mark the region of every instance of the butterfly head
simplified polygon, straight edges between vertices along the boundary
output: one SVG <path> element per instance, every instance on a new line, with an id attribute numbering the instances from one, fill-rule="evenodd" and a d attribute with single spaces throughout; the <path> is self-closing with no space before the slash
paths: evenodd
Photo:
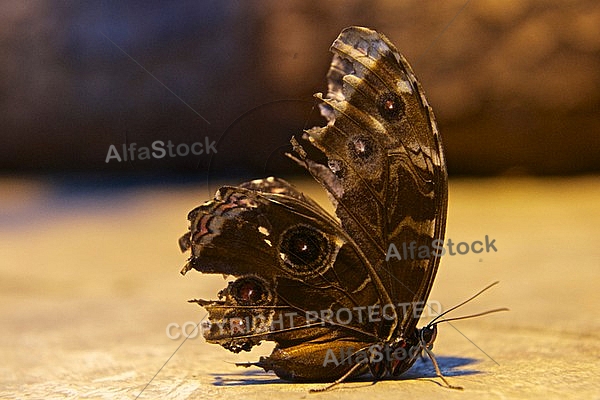
<path id="1" fill-rule="evenodd" d="M 437 323 L 432 325 L 428 325 L 424 327 L 419 330 L 419 340 L 422 346 L 428 349 L 433 349 L 433 344 L 437 336 Z"/>

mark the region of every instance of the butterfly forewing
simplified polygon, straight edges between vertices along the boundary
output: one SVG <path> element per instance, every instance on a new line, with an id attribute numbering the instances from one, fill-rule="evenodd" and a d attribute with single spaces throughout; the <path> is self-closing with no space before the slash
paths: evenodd
<path id="1" fill-rule="evenodd" d="M 380 295 L 381 301 L 390 300 L 395 303 L 409 303 L 424 302 L 427 298 L 439 261 L 432 248 L 433 240 L 443 240 L 447 205 L 447 177 L 440 138 L 432 111 L 426 100 L 422 89 L 407 62 L 384 36 L 365 28 L 352 27 L 343 31 L 333 45 L 334 58 L 329 74 L 329 91 L 326 97 L 316 95 L 323 100 L 322 113 L 328 120 L 326 128 L 313 128 L 307 132 L 312 142 L 327 155 L 332 174 L 315 173 L 318 179 L 326 186 L 337 202 L 336 212 L 345 230 L 354 241 L 354 245 L 364 250 L 373 271 L 381 281 L 388 296 Z M 402 334 L 413 331 L 420 314 L 409 307 L 395 326 L 397 332 L 388 331 L 381 334 Z M 391 243 L 402 252 L 403 246 L 413 247 L 413 257 L 409 254 L 401 260 L 396 257 L 386 257 Z M 429 257 L 419 257 L 418 248 L 425 254 L 424 245 L 429 251 Z"/>

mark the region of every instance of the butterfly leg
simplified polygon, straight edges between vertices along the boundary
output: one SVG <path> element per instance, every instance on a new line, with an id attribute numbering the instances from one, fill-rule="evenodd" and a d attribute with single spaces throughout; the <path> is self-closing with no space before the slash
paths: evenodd
<path id="1" fill-rule="evenodd" d="M 327 391 L 331 389 L 344 381 L 355 373 L 359 368 L 363 366 L 362 364 L 356 364 L 341 377 L 336 380 L 330 384 L 324 387 L 316 389 L 310 389 L 309 392 L 311 393 L 315 393 Z"/>
<path id="2" fill-rule="evenodd" d="M 389 352 L 385 352 L 385 347 L 388 345 L 380 344 L 374 344 L 367 347 L 363 348 L 353 354 L 357 363 L 341 377 L 336 380 L 332 383 L 322 388 L 309 390 L 313 393 L 326 391 L 345 381 L 349 377 L 357 372 L 361 366 L 368 365 L 368 369 L 374 378 L 375 382 L 382 378 L 388 371 L 386 367 L 388 360 L 384 359 L 384 352 L 389 356 Z"/>
<path id="3" fill-rule="evenodd" d="M 431 360 L 434 366 L 436 372 L 436 376 L 440 378 L 446 385 L 446 386 L 451 389 L 462 390 L 464 389 L 460 386 L 456 386 L 452 385 L 451 386 L 442 374 L 436 359 L 432 351 L 425 346 L 421 347 L 427 354 Z"/>

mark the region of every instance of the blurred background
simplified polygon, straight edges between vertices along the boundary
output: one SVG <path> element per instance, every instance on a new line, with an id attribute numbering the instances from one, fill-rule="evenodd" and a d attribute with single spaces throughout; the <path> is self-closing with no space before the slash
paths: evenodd
<path id="1" fill-rule="evenodd" d="M 596 0 L 356 0 L 308 1 L 304 0 L 40 1 L 0 1 L 0 351 L 0 398 L 136 398 L 144 389 L 146 398 L 199 399 L 229 396 L 261 399 L 273 393 L 290 399 L 306 397 L 307 385 L 284 385 L 272 375 L 237 369 L 234 361 L 251 361 L 269 353 L 274 343 L 264 343 L 252 354 L 235 355 L 199 339 L 184 344 L 168 338 L 164 329 L 174 323 L 199 322 L 207 312 L 185 300 L 192 298 L 215 298 L 225 284 L 221 276 L 178 273 L 189 255 L 180 253 L 176 240 L 188 229 L 187 212 L 211 197 L 218 186 L 273 175 L 287 178 L 326 207 L 328 199 L 306 173 L 285 156 L 291 136 L 323 123 L 312 94 L 326 91 L 326 76 L 332 56 L 328 48 L 343 28 L 358 24 L 382 31 L 411 63 L 435 112 L 445 147 L 450 178 L 447 238 L 471 242 L 488 236 L 496 241 L 498 252 L 443 258 L 430 297 L 447 309 L 496 280 L 502 283 L 455 314 L 466 315 L 505 306 L 510 312 L 457 322 L 461 334 L 444 325 L 435 344 L 442 371 L 467 390 L 460 397 L 548 398 L 549 383 L 556 398 L 594 398 L 600 383 L 596 371 L 600 355 L 598 269 L 600 257 L 600 3 Z M 362 387 L 386 399 L 397 395 L 399 387 L 412 398 L 438 398 L 444 389 L 417 378 Z M 203 154 L 143 159 L 141 148 L 168 150 L 203 149 Z M 428 364 L 411 377 L 435 377 L 435 370 Z M 343 392 L 349 398 L 365 398 L 363 390 Z M 135 161 L 123 153 L 135 143 Z M 340 392 L 322 393 L 322 397 L 339 398 Z"/>
<path id="2" fill-rule="evenodd" d="M 208 172 L 216 176 L 253 176 L 301 172 L 281 154 L 290 149 L 288 138 L 306 128 L 323 124 L 311 95 L 326 90 L 326 75 L 331 57 L 328 47 L 345 26 L 362 25 L 382 31 L 408 59 L 422 83 L 435 112 L 446 147 L 450 175 L 486 176 L 511 174 L 552 175 L 591 173 L 600 170 L 600 3 L 594 0 L 554 1 L 537 0 L 433 1 L 409 0 L 319 1 L 105 1 L 90 2 L 58 1 L 37 2 L 3 1 L 0 5 L 0 172 L 13 173 L 89 176 L 110 175 L 168 176 L 172 179 L 197 179 Z M 173 144 L 214 143 L 218 153 L 143 160 L 106 160 L 111 144 L 122 156 L 122 144 L 136 143 L 138 148 L 170 140 Z"/>

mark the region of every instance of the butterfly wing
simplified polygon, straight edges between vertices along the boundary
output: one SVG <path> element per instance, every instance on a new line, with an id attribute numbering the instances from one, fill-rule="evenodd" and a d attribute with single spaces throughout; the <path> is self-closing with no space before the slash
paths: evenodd
<path id="1" fill-rule="evenodd" d="M 447 175 L 441 140 L 432 110 L 426 99 L 422 88 L 408 63 L 385 36 L 366 28 L 350 27 L 342 32 L 331 47 L 334 56 L 328 75 L 328 94 L 315 96 L 322 101 L 321 112 L 328 122 L 325 128 L 314 128 L 306 132 L 309 140 L 327 156 L 329 169 L 306 158 L 304 150 L 296 143 L 296 149 L 305 166 L 327 189 L 336 205 L 336 212 L 344 229 L 368 257 L 370 265 L 381 282 L 377 289 L 385 292 L 379 296 L 387 302 L 409 304 L 395 322 L 382 325 L 380 335 L 388 339 L 395 336 L 405 337 L 414 330 L 422 309 L 419 305 L 427 300 L 441 256 L 432 245 L 443 243 L 447 206 Z M 387 256 L 392 244 L 398 249 L 402 259 Z M 412 249 L 412 255 L 402 250 Z"/>
<path id="2" fill-rule="evenodd" d="M 280 179 L 272 178 L 219 189 L 215 198 L 189 213 L 190 229 L 179 242 L 183 251 L 191 249 L 191 256 L 182 273 L 195 269 L 201 272 L 232 275 L 237 278 L 219 293 L 219 300 L 193 300 L 209 311 L 209 323 L 203 328 L 206 339 L 236 352 L 249 349 L 263 340 L 277 341 L 277 347 L 271 356 L 252 364 L 274 371 L 283 378 L 297 380 L 333 380 L 343 375 L 353 366 L 343 358 L 373 343 L 390 342 L 413 334 L 421 311 L 416 305 L 426 300 L 439 263 L 438 253 L 423 259 L 388 257 L 389 246 L 415 243 L 416 249 L 443 238 L 446 213 L 447 179 L 441 144 L 433 114 L 411 69 L 386 38 L 369 29 L 353 27 L 343 31 L 333 45 L 334 58 L 328 75 L 329 89 L 327 96 L 317 95 L 323 102 L 321 111 L 328 121 L 327 127 L 307 130 L 308 140 L 327 155 L 328 165 L 324 166 L 307 158 L 303 148 L 293 140 L 298 159 L 327 190 L 336 208 L 337 219 L 329 215 L 313 201 Z M 333 365 L 327 363 L 332 351 L 341 356 Z M 399 304 L 409 307 L 387 309 L 387 313 L 382 312 L 386 306 Z"/>
<path id="3" fill-rule="evenodd" d="M 316 203 L 281 179 L 269 178 L 246 183 L 238 187 L 221 187 L 214 199 L 189 212 L 190 230 L 179 240 L 182 251 L 191 250 L 191 256 L 182 273 L 195 269 L 201 272 L 233 275 L 236 279 L 219 293 L 219 300 L 192 300 L 209 310 L 209 321 L 203 328 L 206 341 L 217 343 L 234 352 L 247 351 L 264 340 L 277 341 L 278 349 L 259 366 L 276 371 L 281 377 L 297 380 L 332 380 L 342 375 L 353 365 L 349 363 L 341 364 L 323 365 L 332 343 L 347 352 L 349 348 L 359 349 L 377 338 L 377 321 L 369 321 L 357 306 L 378 303 L 378 293 L 372 285 L 368 285 L 369 277 L 357 251 L 347 243 L 347 238 L 338 221 L 329 215 Z"/>

